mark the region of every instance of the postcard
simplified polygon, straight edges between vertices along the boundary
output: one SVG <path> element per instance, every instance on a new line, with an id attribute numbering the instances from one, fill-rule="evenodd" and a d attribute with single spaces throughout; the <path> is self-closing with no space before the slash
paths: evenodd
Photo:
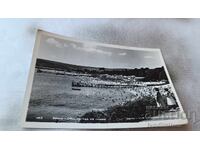
<path id="1" fill-rule="evenodd" d="M 174 126 L 187 124 L 187 119 L 171 80 L 161 53 L 161 49 L 144 48 L 140 48 L 117 45 L 106 44 L 84 41 L 47 32 L 38 29 L 35 43 L 25 96 L 22 121 L 22 126 L 26 128 L 57 128 L 80 129 L 102 129 L 137 128 L 151 127 Z"/>

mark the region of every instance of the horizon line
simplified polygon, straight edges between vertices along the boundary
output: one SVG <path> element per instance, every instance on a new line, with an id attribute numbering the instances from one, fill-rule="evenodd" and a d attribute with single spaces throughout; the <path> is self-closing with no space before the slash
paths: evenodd
<path id="1" fill-rule="evenodd" d="M 87 66 L 75 64 L 61 62 L 57 61 L 51 60 L 40 58 L 36 58 L 38 61 L 38 59 L 48 61 L 59 63 L 65 64 L 68 65 L 72 65 L 82 67 L 98 68 L 111 69 L 155 69 L 165 67 L 163 65 L 159 67 L 150 68 L 148 67 L 144 67 L 136 68 L 138 67 L 134 68 L 116 68 L 102 67 L 97 67 Z"/>

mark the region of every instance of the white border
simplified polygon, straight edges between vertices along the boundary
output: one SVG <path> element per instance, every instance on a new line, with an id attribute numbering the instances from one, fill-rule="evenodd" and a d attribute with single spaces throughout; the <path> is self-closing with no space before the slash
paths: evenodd
<path id="1" fill-rule="evenodd" d="M 187 124 L 189 122 L 188 121 L 184 112 L 181 104 L 175 90 L 170 77 L 160 50 L 161 49 L 144 48 L 140 48 L 123 46 L 119 45 L 105 44 L 94 42 L 88 42 L 56 34 L 44 31 L 38 28 L 37 32 L 35 44 L 33 52 L 33 55 L 30 69 L 29 74 L 26 90 L 24 101 L 24 104 L 22 118 L 22 127 L 27 128 L 58 128 L 79 129 L 109 129 L 130 128 L 137 128 L 156 127 L 175 126 Z M 38 48 L 40 44 L 40 40 L 41 34 L 45 34 L 49 36 L 52 36 L 56 38 L 72 41 L 76 42 L 80 42 L 97 45 L 100 46 L 130 50 L 147 51 L 157 51 L 160 53 L 160 57 L 166 73 L 171 87 L 172 87 L 172 90 L 174 93 L 180 108 L 180 114 L 185 117 L 179 119 L 165 120 L 147 121 L 143 121 L 136 123 L 56 123 L 50 122 L 52 123 L 44 122 L 27 122 L 26 120 L 26 116 L 27 114 L 29 101 L 31 92 L 34 74 L 36 60 L 37 58 Z"/>
<path id="2" fill-rule="evenodd" d="M 186 132 L 182 131 L 170 132 L 162 132 L 156 131 L 158 132 L 150 131 L 146 132 L 140 131 L 135 132 L 125 131 L 117 132 L 119 131 L 114 131 L 110 132 L 106 131 L 100 131 L 102 132 L 94 131 L 90 132 L 86 131 L 78 131 L 74 132 L 70 131 L 66 131 L 62 132 L 58 131 L 50 132 L 52 131 L 40 131 L 36 132 L 28 131 L 23 131 L 19 132 L 15 131 L 13 132 L 1 132 L 0 134 L 1 148 L 7 150 L 27 150 L 27 148 L 32 149 L 30 150 L 35 150 L 39 148 L 42 150 L 48 149 L 47 150 L 63 149 L 72 150 L 95 150 L 105 150 L 103 149 L 120 150 L 134 149 L 145 150 L 149 149 L 152 150 L 168 150 L 172 149 L 179 150 L 187 150 L 193 148 L 199 149 L 199 142 L 200 132 Z"/>
<path id="3" fill-rule="evenodd" d="M 184 1 L 176 0 L 169 0 L 165 1 L 159 0 L 125 0 L 127 1 L 121 0 L 100 0 L 102 1 L 96 0 L 54 0 L 48 1 L 50 0 L 19 0 L 15 1 L 11 0 L 1 0 L 0 11 L 0 17 L 15 17 L 17 18 L 22 17 L 27 18 L 32 17 L 36 18 L 40 17 L 47 18 L 53 18 L 57 17 L 70 18 L 77 17 L 75 18 L 85 17 L 96 18 L 96 17 L 100 18 L 104 17 L 109 18 L 124 18 L 128 17 L 130 18 L 137 17 L 135 18 L 155 17 L 159 18 L 161 17 L 170 18 L 168 17 L 176 18 L 180 17 L 182 18 L 189 17 L 193 17 L 197 18 L 200 17 L 199 2 L 198 0 L 182 0 Z"/>

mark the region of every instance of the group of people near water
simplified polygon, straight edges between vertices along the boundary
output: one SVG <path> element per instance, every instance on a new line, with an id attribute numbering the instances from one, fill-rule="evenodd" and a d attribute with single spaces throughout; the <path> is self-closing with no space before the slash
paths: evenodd
<path id="1" fill-rule="evenodd" d="M 159 88 L 154 88 L 155 92 L 156 90 L 155 99 L 156 99 L 157 107 L 162 108 L 168 110 L 174 110 L 178 109 L 178 105 L 176 101 L 176 99 L 173 93 L 168 90 L 170 89 L 166 88 L 164 90 L 164 94 L 161 94 Z"/>

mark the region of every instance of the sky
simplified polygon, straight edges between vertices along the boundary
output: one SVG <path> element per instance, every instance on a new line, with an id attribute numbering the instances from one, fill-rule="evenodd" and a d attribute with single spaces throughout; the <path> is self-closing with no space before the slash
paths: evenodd
<path id="1" fill-rule="evenodd" d="M 47 35 L 43 33 L 42 35 L 41 33 L 41 39 L 38 54 L 38 58 L 40 58 L 59 62 L 78 65 L 95 67 L 116 68 L 139 68 L 144 67 L 153 68 L 160 67 L 162 66 L 160 52 L 156 51 L 132 50 L 108 47 L 92 43 L 75 41 L 73 40 L 68 40 L 52 36 L 53 35 Z"/>

